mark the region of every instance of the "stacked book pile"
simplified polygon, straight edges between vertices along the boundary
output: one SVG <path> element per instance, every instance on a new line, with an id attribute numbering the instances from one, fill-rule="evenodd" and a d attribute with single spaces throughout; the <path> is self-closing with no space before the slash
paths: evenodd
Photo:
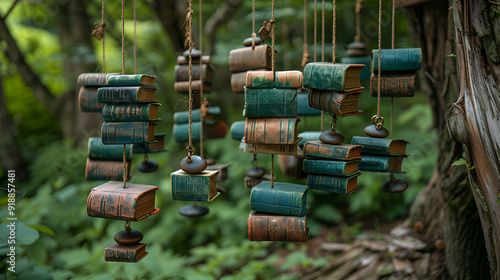
<path id="1" fill-rule="evenodd" d="M 93 137 L 88 139 L 88 158 L 86 163 L 85 180 L 96 180 L 119 181 L 123 182 L 124 175 L 123 156 L 123 145 L 104 145 L 99 137 Z M 130 166 L 132 158 L 132 145 L 126 145 L 126 166 L 127 176 L 126 180 L 130 180 Z"/>
<path id="2" fill-rule="evenodd" d="M 200 92 L 203 87 L 203 91 L 207 93 L 211 91 L 211 87 L 213 76 L 213 69 L 210 64 L 211 56 L 202 56 L 200 50 L 191 50 L 192 64 L 192 76 L 191 87 L 192 91 Z M 174 90 L 179 93 L 189 93 L 189 50 L 186 50 L 182 55 L 177 57 L 177 64 L 174 69 L 175 77 Z M 200 61 L 202 65 L 200 68 Z"/>
<path id="3" fill-rule="evenodd" d="M 400 139 L 389 139 L 368 137 L 354 136 L 352 139 L 351 143 L 355 145 L 362 145 L 363 147 L 361 151 L 362 155 L 362 159 L 359 163 L 359 169 L 361 170 L 377 172 L 405 173 L 402 169 L 402 163 L 404 158 L 408 156 L 405 151 L 407 143 L 410 142 Z"/>
<path id="4" fill-rule="evenodd" d="M 77 82 L 80 87 L 79 92 L 79 107 L 81 112 L 89 112 L 98 113 L 102 112 L 103 107 L 105 103 L 98 102 L 97 97 L 99 87 L 108 87 L 107 78 L 113 75 L 121 75 L 118 73 L 84 73 L 79 75 Z"/>

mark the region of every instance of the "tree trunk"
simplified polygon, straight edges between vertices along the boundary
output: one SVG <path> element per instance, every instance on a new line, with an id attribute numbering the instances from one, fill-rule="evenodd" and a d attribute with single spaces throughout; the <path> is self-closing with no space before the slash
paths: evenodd
<path id="1" fill-rule="evenodd" d="M 435 0 L 416 5 L 405 9 L 409 30 L 413 37 L 415 45 L 422 48 L 423 66 L 420 77 L 421 86 L 428 95 L 434 118 L 434 126 L 438 133 L 439 154 L 436 169 L 433 177 L 426 188 L 417 199 L 412 207 L 410 215 L 410 225 L 421 220 L 426 225 L 422 237 L 432 245 L 438 238 L 444 240 L 446 245 L 445 260 L 447 271 L 435 272 L 432 278 L 444 278 L 449 277 L 453 279 L 490 279 L 488 264 L 493 264 L 490 268 L 498 273 L 495 256 L 485 250 L 485 240 L 481 227 L 481 223 L 485 232 L 487 248 L 492 236 L 484 225 L 491 225 L 493 217 L 485 221 L 478 213 L 473 197 L 479 197 L 478 191 L 472 188 L 476 183 L 472 179 L 470 184 L 464 183 L 467 174 L 465 166 L 451 166 L 455 161 L 462 157 L 463 147 L 457 137 L 451 138 L 447 128 L 457 127 L 456 122 L 451 122 L 447 112 L 455 100 L 463 95 L 465 77 L 460 73 L 460 86 L 457 77 L 457 59 L 460 72 L 467 71 L 460 62 L 464 54 L 459 51 L 460 45 L 455 43 L 455 35 L 458 43 L 464 34 L 456 28 L 453 17 L 456 8 L 448 9 L 452 4 L 445 0 Z M 491 185 L 484 187 L 494 194 L 498 194 L 498 183 L 500 179 L 492 180 L 497 186 Z M 453 105 L 451 116 L 462 116 L 456 114 L 460 107 Z M 498 155 L 492 164 L 498 169 Z M 482 172 L 477 167 L 470 172 Z M 474 148 L 481 150 L 485 147 L 478 145 Z M 457 58 L 453 56 L 457 45 Z M 499 250 L 498 243 L 493 248 Z M 463 130 L 459 135 L 465 137 Z M 460 127 L 466 127 L 463 122 Z M 471 149 L 466 144 L 466 150 Z M 498 133 L 498 119 L 496 126 Z M 481 79 L 485 80 L 486 75 Z"/>

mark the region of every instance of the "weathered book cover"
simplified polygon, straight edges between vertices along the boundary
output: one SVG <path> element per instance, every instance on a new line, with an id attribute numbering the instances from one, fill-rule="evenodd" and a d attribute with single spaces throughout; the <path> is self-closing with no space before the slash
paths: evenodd
<path id="1" fill-rule="evenodd" d="M 344 64 L 358 64 L 364 65 L 366 66 L 362 68 L 360 75 L 360 79 L 362 80 L 366 80 L 370 79 L 371 71 L 370 69 L 371 57 L 366 55 L 366 52 L 365 55 L 357 57 L 351 57 L 347 56 L 342 58 L 341 61 Z"/>
<path id="2" fill-rule="evenodd" d="M 174 119 L 174 123 L 178 124 L 189 123 L 189 111 L 183 111 L 179 112 L 175 112 L 173 118 Z M 221 111 L 220 107 L 208 107 L 208 112 L 204 118 L 202 119 L 207 120 L 215 120 L 217 115 L 220 115 Z M 192 112 L 192 122 L 199 122 L 200 120 L 200 109 L 193 109 Z"/>
<path id="3" fill-rule="evenodd" d="M 146 250 L 146 243 L 141 243 L 134 245 L 127 245 L 127 246 L 115 243 L 105 248 L 104 255 L 105 261 L 112 262 L 137 262 L 144 258 L 148 253 Z"/>
<path id="4" fill-rule="evenodd" d="M 217 181 L 219 182 L 223 182 L 227 180 L 229 178 L 228 173 L 228 167 L 231 165 L 229 164 L 213 164 L 207 166 L 206 170 L 218 170 Z"/>
<path id="5" fill-rule="evenodd" d="M 246 78 L 247 72 L 245 71 L 246 72 L 233 73 L 231 76 L 231 87 L 234 93 L 244 93 L 244 88 L 246 85 Z"/>
<path id="6" fill-rule="evenodd" d="M 153 122 L 103 122 L 101 130 L 101 139 L 104 144 L 127 144 L 146 143 L 154 141 L 154 133 L 155 127 L 157 123 Z"/>
<path id="7" fill-rule="evenodd" d="M 203 121 L 203 139 L 217 139 L 224 138 L 226 134 L 227 130 L 227 125 L 222 121 Z M 173 133 L 174 141 L 179 142 L 188 142 L 189 138 L 189 123 L 185 123 L 181 124 L 173 124 Z M 192 134 L 192 141 L 199 141 L 201 133 L 201 122 L 193 122 L 191 126 Z"/>
<path id="8" fill-rule="evenodd" d="M 304 93 L 298 92 L 297 93 L 297 116 L 317 116 L 321 115 L 321 110 L 309 106 L 308 95 L 308 94 L 311 90 L 309 88 L 308 90 L 303 92 Z"/>
<path id="9" fill-rule="evenodd" d="M 189 63 L 189 58 L 185 56 L 178 56 L 177 59 L 177 64 L 182 65 L 188 65 Z M 210 64 L 211 62 L 211 56 L 203 56 L 201 57 L 202 61 L 202 64 Z M 192 58 L 192 65 L 199 65 L 200 63 L 200 59 L 198 58 Z"/>
<path id="10" fill-rule="evenodd" d="M 297 89 L 273 88 L 245 88 L 245 108 L 243 112 L 243 116 L 249 118 L 257 118 L 276 117 L 280 118 L 293 117 L 297 115 Z"/>
<path id="11" fill-rule="evenodd" d="M 93 86 L 81 86 L 79 92 L 79 107 L 81 112 L 102 112 L 102 111 L 104 104 L 98 102 L 98 91 L 99 87 Z"/>
<path id="12" fill-rule="evenodd" d="M 307 213 L 308 209 L 306 205 L 307 203 L 307 193 L 308 187 L 303 185 L 279 182 L 274 182 L 274 187 L 271 189 L 271 182 L 267 181 L 263 181 L 258 185 L 252 188 L 250 196 L 250 208 L 256 211 L 277 214 L 296 216 L 303 216 Z"/>
<path id="13" fill-rule="evenodd" d="M 348 91 L 352 89 L 356 89 L 361 87 L 360 78 L 360 73 L 364 65 L 356 64 L 335 64 L 324 62 L 314 62 L 306 64 L 304 71 L 304 87 L 322 90 L 344 91 Z"/>
<path id="14" fill-rule="evenodd" d="M 103 145 L 101 138 L 97 137 L 92 137 L 88 139 L 88 159 L 105 160 L 114 160 L 118 161 L 123 160 L 123 149 L 124 149 L 123 145 Z M 125 151 L 127 161 L 132 161 L 132 145 L 125 145 Z"/>
<path id="15" fill-rule="evenodd" d="M 122 75 L 119 73 L 83 73 L 78 76 L 77 83 L 80 86 L 98 86 L 96 87 L 108 86 L 108 85 L 107 81 L 108 77 L 116 75 Z"/>
<path id="16" fill-rule="evenodd" d="M 306 156 L 317 157 L 331 159 L 347 161 L 353 160 L 357 160 L 361 159 L 361 153 L 362 145 L 348 145 L 350 144 L 332 145 L 323 143 L 320 141 L 308 141 L 304 146 L 303 150 L 303 154 Z"/>
<path id="17" fill-rule="evenodd" d="M 357 177 L 362 174 L 358 170 L 358 172 L 351 176 L 347 177 L 335 176 L 316 174 L 309 174 L 307 180 L 307 184 L 309 188 L 314 189 L 337 193 L 344 194 L 350 194 L 355 192 L 358 190 L 357 181 Z"/>
<path id="18" fill-rule="evenodd" d="M 174 85 L 174 91 L 178 92 L 179 93 L 189 93 L 189 84 L 188 80 L 183 82 L 175 82 Z M 195 92 L 197 92 L 201 91 L 202 86 L 201 88 L 202 83 L 201 80 L 193 80 L 191 86 L 191 90 Z M 203 81 L 203 89 L 204 93 L 209 93 L 211 90 L 211 85 L 208 81 Z"/>
<path id="19" fill-rule="evenodd" d="M 154 207 L 155 199 L 155 193 L 158 188 L 157 186 L 127 183 L 125 189 L 122 182 L 109 182 L 92 189 L 87 200 L 87 214 L 92 217 L 96 217 L 130 221 L 138 221 L 157 213 L 160 209 Z"/>
<path id="20" fill-rule="evenodd" d="M 360 94 L 364 91 L 360 90 L 354 91 L 348 93 L 346 92 L 328 91 L 316 90 L 312 90 L 308 95 L 308 102 L 310 107 L 318 109 L 327 112 L 331 114 L 335 114 L 339 116 L 348 116 L 358 114 L 363 112 L 359 110 L 358 102 Z"/>
<path id="21" fill-rule="evenodd" d="M 421 48 L 405 48 L 401 49 L 381 49 L 381 72 L 388 71 L 413 71 L 421 69 L 422 61 Z M 374 49 L 371 53 L 371 72 L 378 72 L 378 49 Z"/>
<path id="22" fill-rule="evenodd" d="M 171 194 L 173 200 L 190 201 L 211 201 L 216 198 L 219 194 L 216 186 L 218 170 L 206 170 L 198 174 L 189 174 L 180 169 L 171 174 Z"/>
<path id="23" fill-rule="evenodd" d="M 156 88 L 152 87 L 140 86 L 127 86 L 125 87 L 107 87 L 99 88 L 98 93 L 98 102 L 109 103 L 125 103 L 148 102 L 155 102 L 154 97 Z"/>
<path id="24" fill-rule="evenodd" d="M 152 75 L 142 74 L 135 74 L 131 75 L 120 75 L 110 76 L 108 79 L 108 85 L 111 86 L 115 87 L 128 86 L 142 86 L 155 87 L 154 84 L 156 77 Z"/>
<path id="25" fill-rule="evenodd" d="M 267 45 L 257 45 L 254 50 L 250 47 L 236 49 L 229 51 L 229 61 L 228 61 L 230 72 L 241 72 L 250 70 L 263 69 L 261 68 L 270 69 L 271 67 L 271 55 L 272 49 Z"/>
<path id="26" fill-rule="evenodd" d="M 134 154 L 141 153 L 155 153 L 167 151 L 167 149 L 165 149 L 165 138 L 167 134 L 168 133 L 155 133 L 154 136 L 154 141 L 151 143 L 143 143 L 133 144 L 133 152 Z"/>
<path id="27" fill-rule="evenodd" d="M 275 71 L 274 76 L 272 71 L 248 71 L 246 77 L 246 88 L 276 88 L 297 89 L 302 87 L 303 83 L 303 77 L 302 72 L 298 71 Z"/>
<path id="28" fill-rule="evenodd" d="M 367 155 L 363 154 L 362 158 L 359 162 L 359 170 L 367 171 L 380 172 L 404 173 L 406 173 L 400 169 L 402 169 L 402 164 L 404 157 L 397 157 L 399 156 L 391 157 L 385 156 Z"/>
<path id="29" fill-rule="evenodd" d="M 244 181 L 245 187 L 246 189 L 250 189 L 264 181 L 271 181 L 271 178 L 269 174 L 264 174 L 262 177 L 258 178 L 256 178 L 245 176 Z"/>
<path id="30" fill-rule="evenodd" d="M 244 135 L 245 143 L 256 144 L 294 144 L 297 140 L 297 124 L 299 120 L 298 118 L 247 118 L 245 126 L 245 133 Z"/>
<path id="31" fill-rule="evenodd" d="M 320 131 L 306 131 L 299 134 L 298 135 L 299 138 L 302 138 L 302 140 L 298 143 L 299 147 L 303 147 L 307 141 L 319 141 L 319 137 L 321 133 Z"/>
<path id="32" fill-rule="evenodd" d="M 123 182 L 124 170 L 123 165 L 123 161 L 119 160 L 101 160 L 87 159 L 86 166 L 85 175 L 85 179 L 88 181 L 98 180 L 111 181 L 116 181 Z M 127 180 L 131 179 L 130 178 L 130 168 L 131 162 L 127 160 L 126 164 L 127 174 Z"/>
<path id="33" fill-rule="evenodd" d="M 245 121 L 237 121 L 232 124 L 230 130 L 231 138 L 234 140 L 241 141 L 244 136 L 245 126 Z"/>
<path id="34" fill-rule="evenodd" d="M 289 216 L 272 214 L 252 211 L 248 218 L 248 235 L 250 241 L 277 241 L 300 242 L 306 242 L 308 238 L 308 234 L 309 228 L 306 227 L 306 215 L 302 216 Z"/>
<path id="35" fill-rule="evenodd" d="M 380 80 L 381 91 L 380 96 L 383 97 L 414 97 L 415 83 L 416 75 L 411 73 L 410 74 L 406 73 L 407 74 L 382 74 Z M 378 81 L 379 81 L 377 73 L 372 73 L 370 80 L 370 92 L 373 97 L 378 97 Z"/>
<path id="36" fill-rule="evenodd" d="M 189 65 L 176 65 L 174 69 L 175 81 L 176 82 L 190 81 L 189 80 Z M 209 83 L 213 82 L 212 81 L 213 75 L 213 68 L 209 66 L 211 65 L 205 64 L 203 64 L 201 68 L 202 68 L 202 74 L 203 80 Z M 198 64 L 193 64 L 191 70 L 192 80 L 200 80 L 200 65 Z"/>
<path id="37" fill-rule="evenodd" d="M 299 139 L 295 144 L 254 144 L 244 143 L 243 149 L 245 153 L 263 154 L 292 155 L 297 155 L 298 151 L 298 145 Z"/>
<path id="38" fill-rule="evenodd" d="M 155 103 L 137 104 L 131 103 L 133 104 L 107 104 L 103 107 L 102 116 L 104 121 L 109 122 L 130 122 L 153 121 L 157 121 L 161 120 L 157 116 L 158 106 L 161 106 L 160 103 Z"/>
<path id="39" fill-rule="evenodd" d="M 392 156 L 406 156 L 406 151 L 405 153 L 406 146 L 409 142 L 402 139 L 389 139 L 369 137 L 355 136 L 351 139 L 351 144 L 363 146 L 362 153 L 365 154 L 379 155 Z"/>
<path id="40" fill-rule="evenodd" d="M 330 160 L 304 159 L 303 164 L 303 171 L 307 173 L 322 174 L 326 175 L 339 176 L 351 176 L 359 170 L 358 167 L 359 160 L 351 161 L 338 161 Z"/>

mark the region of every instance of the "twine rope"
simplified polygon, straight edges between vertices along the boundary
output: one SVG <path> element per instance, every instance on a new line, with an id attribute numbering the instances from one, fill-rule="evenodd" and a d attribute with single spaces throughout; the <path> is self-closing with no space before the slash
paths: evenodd
<path id="1" fill-rule="evenodd" d="M 335 64 L 336 62 L 336 0 L 333 0 L 333 17 L 332 36 L 332 63 Z"/>
<path id="2" fill-rule="evenodd" d="M 322 0 L 322 62 L 326 61 L 325 60 L 325 0 Z"/>
<path id="3" fill-rule="evenodd" d="M 188 81 L 189 85 L 188 89 L 189 95 L 189 142 L 188 149 L 191 150 L 193 149 L 192 140 L 192 105 L 193 101 L 192 92 L 192 12 L 193 14 L 192 5 L 192 0 L 188 0 L 188 23 L 187 28 L 188 38 L 189 56 L 189 60 Z M 190 158 L 190 154 L 188 151 L 188 158 Z"/>
<path id="4" fill-rule="evenodd" d="M 203 135 L 203 114 L 201 110 L 205 103 L 204 101 L 203 94 L 203 62 L 202 58 L 203 34 L 202 30 L 203 26 L 202 17 L 202 0 L 199 0 L 199 37 L 200 63 L 199 62 L 200 70 L 200 82 L 201 86 L 200 91 L 200 103 L 201 101 L 200 108 L 200 155 L 203 159 L 204 157 Z"/>
<path id="5" fill-rule="evenodd" d="M 272 0 L 272 17 L 271 22 L 273 23 L 272 26 L 272 35 L 271 33 L 272 39 L 272 65 L 273 79 L 275 79 L 275 24 L 275 0 Z M 271 157 L 271 188 L 275 187 L 274 186 L 274 154 L 272 154 Z"/>
<path id="6" fill-rule="evenodd" d="M 105 73 L 105 33 L 103 28 L 103 35 L 102 40 L 103 46 L 102 55 L 103 53 L 102 60 L 102 72 Z M 104 25 L 105 27 L 105 15 L 104 0 L 102 0 L 101 3 L 101 25 Z"/>
<path id="7" fill-rule="evenodd" d="M 133 3 L 133 8 L 134 26 L 134 74 L 137 74 L 137 51 L 136 29 L 136 0 L 134 0 Z"/>
<path id="8" fill-rule="evenodd" d="M 378 21 L 379 19 L 378 26 L 378 84 L 377 109 L 377 117 L 379 118 L 381 117 L 380 113 L 380 109 L 381 89 L 381 61 L 381 44 L 382 34 L 381 30 L 382 16 L 382 0 L 379 0 L 379 16 Z"/>
<path id="9" fill-rule="evenodd" d="M 392 3 L 392 31 L 391 44 L 391 48 L 394 49 L 395 47 L 395 1 L 393 0 Z M 394 103 L 394 99 L 391 95 L 391 108 L 390 127 L 390 137 L 392 140 L 393 136 L 393 115 L 394 111 L 393 107 Z"/>
<path id="10" fill-rule="evenodd" d="M 314 0 L 314 56 L 314 62 L 318 61 L 317 60 L 317 0 Z"/>
<path id="11" fill-rule="evenodd" d="M 125 73 L 125 54 L 124 33 L 124 12 L 125 0 L 121 0 L 121 8 L 122 32 L 122 42 L 121 40 L 122 46 L 122 75 L 126 74 Z M 126 160 L 126 146 L 124 143 L 123 148 L 123 188 L 127 188 L 126 184 L 128 173 L 127 175 Z"/>

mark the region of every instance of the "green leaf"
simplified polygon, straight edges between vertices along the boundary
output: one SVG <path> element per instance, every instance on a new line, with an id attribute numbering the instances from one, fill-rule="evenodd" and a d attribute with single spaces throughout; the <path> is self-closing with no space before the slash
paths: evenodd
<path id="1" fill-rule="evenodd" d="M 462 158 L 459 159 L 452 164 L 452 166 L 458 166 L 467 164 L 466 160 Z"/>
<path id="2" fill-rule="evenodd" d="M 55 237 L 55 232 L 54 234 L 53 230 L 46 226 L 38 224 L 25 224 L 28 226 L 40 232 L 45 233 L 53 237 Z"/>

